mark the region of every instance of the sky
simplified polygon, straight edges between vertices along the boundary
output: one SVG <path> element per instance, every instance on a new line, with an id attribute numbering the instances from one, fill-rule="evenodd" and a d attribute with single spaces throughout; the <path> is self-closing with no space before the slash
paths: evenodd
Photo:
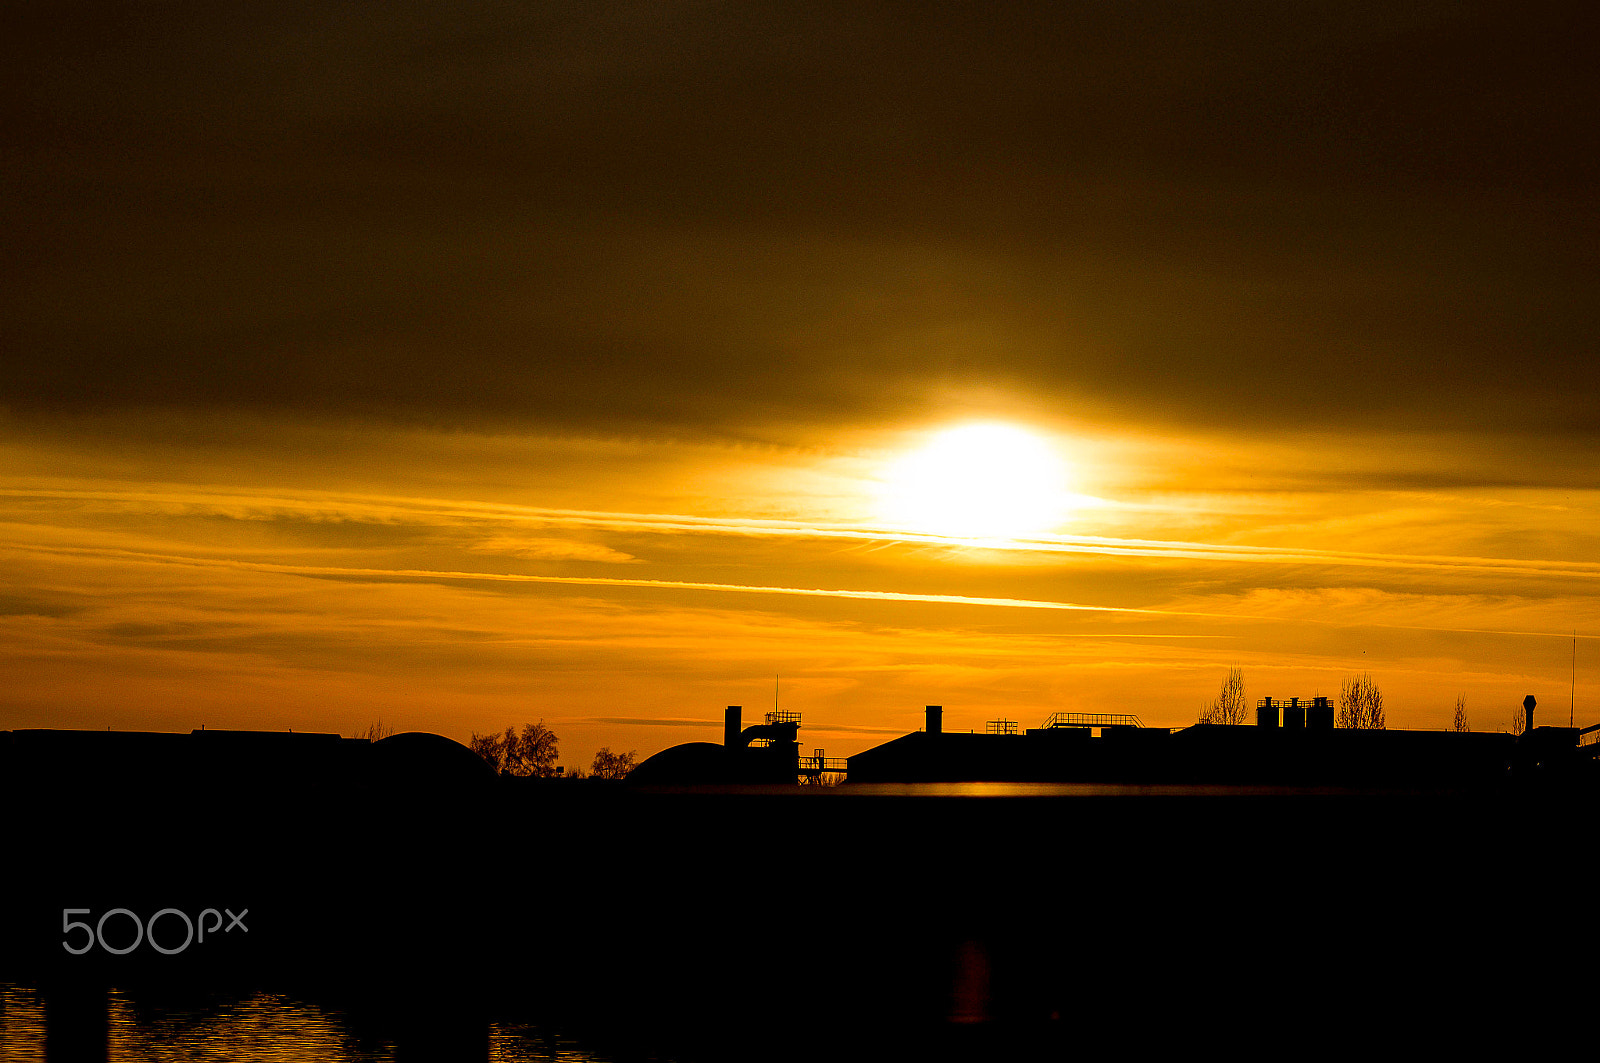
<path id="1" fill-rule="evenodd" d="M 843 757 L 920 725 L 924 704 L 944 704 L 947 730 L 1068 711 L 1133 713 L 1149 726 L 1187 726 L 1236 666 L 1250 698 L 1335 695 L 1350 676 L 1371 674 L 1394 727 L 1448 727 L 1459 695 L 1475 729 L 1503 729 L 1529 692 L 1546 723 L 1600 723 L 1594 612 L 1600 588 L 1599 159 L 1593 13 L 1575 4 L 1142 2 L 1037 4 L 492 2 L 117 4 L 62 2 L 10 10 L 2 42 L 0 356 L 0 727 L 257 728 L 359 732 L 372 723 L 457 737 L 542 720 L 561 736 L 563 761 L 719 737 L 724 705 L 801 710 L 803 744 Z"/>

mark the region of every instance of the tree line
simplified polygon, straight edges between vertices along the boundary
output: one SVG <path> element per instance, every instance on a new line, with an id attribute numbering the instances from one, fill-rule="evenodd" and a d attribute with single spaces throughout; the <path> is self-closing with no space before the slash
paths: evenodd
<path id="1" fill-rule="evenodd" d="M 566 772 L 558 765 L 559 738 L 542 721 L 525 724 L 520 731 L 508 726 L 505 731 L 486 734 L 473 733 L 468 744 L 470 749 L 484 760 L 496 774 L 516 777 L 621 780 L 635 767 L 636 750 L 616 754 L 604 746 L 595 755 L 587 774 L 580 767 Z"/>
<path id="2" fill-rule="evenodd" d="M 1344 679 L 1336 711 L 1336 726 L 1345 729 L 1387 729 L 1383 693 L 1369 673 Z M 1243 725 L 1250 722 L 1242 668 L 1230 668 L 1221 684 L 1218 695 L 1200 709 L 1197 720 L 1201 724 Z M 1449 729 L 1456 732 L 1470 732 L 1472 728 L 1467 715 L 1467 696 L 1463 693 L 1457 695 Z M 1520 705 L 1512 710 L 1505 730 L 1520 735 L 1526 727 L 1526 711 Z"/>
<path id="3" fill-rule="evenodd" d="M 1336 726 L 1345 729 L 1386 729 L 1386 720 L 1382 692 L 1368 673 L 1344 680 L 1336 714 Z M 1232 667 L 1223 680 L 1217 696 L 1200 709 L 1197 720 L 1199 724 L 1244 725 L 1250 722 L 1242 668 Z M 1465 730 L 1464 695 L 1458 702 L 1457 730 Z"/>

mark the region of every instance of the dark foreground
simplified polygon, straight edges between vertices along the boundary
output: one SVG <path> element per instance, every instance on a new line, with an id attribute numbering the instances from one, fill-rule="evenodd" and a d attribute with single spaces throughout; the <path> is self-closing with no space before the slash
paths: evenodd
<path id="1" fill-rule="evenodd" d="M 1558 787 L 1452 792 L 1074 788 L 1041 786 L 649 790 L 599 784 L 417 775 L 413 763 L 377 764 L 352 774 L 276 776 L 253 764 L 161 773 L 101 765 L 91 779 L 15 762 L 6 777 L 8 891 L 2 978 L 42 989 L 53 1059 L 103 1059 L 106 987 L 156 1001 L 265 988 L 336 1007 L 409 1059 L 486 1059 L 489 1021 L 545 1022 L 581 1032 L 613 1055 L 715 1060 L 1159 1054 L 1219 1050 L 1236 1055 L 1536 1047 L 1576 1023 L 1595 992 L 1584 906 L 1592 797 Z M 204 942 L 185 937 L 192 921 L 207 930 Z"/>

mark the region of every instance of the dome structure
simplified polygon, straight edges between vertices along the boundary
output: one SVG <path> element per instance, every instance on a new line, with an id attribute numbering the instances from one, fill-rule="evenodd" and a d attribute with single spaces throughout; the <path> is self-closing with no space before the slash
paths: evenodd
<path id="1" fill-rule="evenodd" d="M 629 773 L 627 782 L 648 785 L 672 785 L 713 784 L 737 782 L 735 758 L 726 746 L 703 742 L 693 742 L 670 747 L 644 760 Z"/>
<path id="2" fill-rule="evenodd" d="M 471 787 L 492 781 L 493 772 L 483 759 L 461 744 L 443 736 L 427 732 L 403 732 L 386 737 L 373 743 L 374 762 L 382 774 L 397 780 L 434 785 Z"/>

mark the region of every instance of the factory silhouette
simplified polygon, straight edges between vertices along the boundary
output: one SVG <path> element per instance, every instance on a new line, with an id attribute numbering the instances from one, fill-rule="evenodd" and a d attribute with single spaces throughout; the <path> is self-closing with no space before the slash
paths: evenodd
<path id="1" fill-rule="evenodd" d="M 233 986 L 317 999 L 368 1022 L 407 1059 L 488 1060 L 487 1023 L 509 1018 L 627 1037 L 640 1054 L 685 1059 L 1020 1058 L 1044 1044 L 1050 1054 L 1177 1053 L 1208 1044 L 1282 1054 L 1315 1039 L 1354 1051 L 1391 1036 L 1402 1001 L 1407 1029 L 1445 1051 L 1478 1047 L 1508 1029 L 1523 1049 L 1546 1027 L 1516 1007 L 1507 1021 L 1443 1022 L 1475 987 L 1563 969 L 1573 944 L 1563 899 L 1587 871 L 1597 730 L 1535 725 L 1530 698 L 1522 734 L 1337 729 L 1325 701 L 1260 701 L 1256 724 L 1147 728 L 1128 715 L 1055 714 L 1035 729 L 997 720 L 982 733 L 946 730 L 941 707 L 927 707 L 924 728 L 843 759 L 800 755 L 798 713 L 773 713 L 746 727 L 740 707 L 726 709 L 722 742 L 677 745 L 643 761 L 623 784 L 498 776 L 464 746 L 436 734 L 402 733 L 374 741 L 327 734 L 198 730 L 187 734 L 29 730 L 0 732 L 0 780 L 14 880 L 0 978 L 43 987 L 54 1059 L 106 1060 L 107 987 L 160 994 Z M 1588 972 L 1535 986 L 1546 1015 L 1583 1005 L 1597 988 Z M 213 909 L 242 914 L 246 928 L 182 948 L 182 917 Z M 1329 1018 L 1354 988 L 1367 1004 Z M 843 786 L 795 785 L 843 773 Z"/>
<path id="2" fill-rule="evenodd" d="M 1600 767 L 1600 724 L 1584 728 L 1535 725 L 1535 698 L 1524 699 L 1521 732 L 1336 728 L 1334 707 L 1326 697 L 1259 700 L 1254 725 L 1202 723 L 1180 728 L 1150 727 L 1131 714 L 1055 712 L 1036 727 L 1024 729 L 1012 720 L 988 720 L 982 732 L 945 729 L 943 706 L 926 705 L 923 728 L 842 759 L 800 750 L 800 712 L 768 711 L 762 722 L 745 726 L 741 705 L 725 708 L 722 743 L 694 742 L 672 746 L 645 759 L 626 777 L 630 784 L 652 786 L 783 785 L 829 777 L 851 784 L 974 782 L 1452 788 L 1556 779 L 1587 782 Z M 402 795 L 406 804 L 467 798 L 491 784 L 494 774 L 481 759 L 451 739 L 425 732 L 405 732 L 375 741 L 326 733 L 200 729 L 184 733 L 30 729 L 0 732 L 0 760 L 13 783 L 27 783 L 34 797 L 56 808 L 134 796 L 180 802 L 206 793 L 246 795 L 295 805 L 340 800 L 354 793 Z"/>
<path id="3" fill-rule="evenodd" d="M 802 716 L 795 712 L 768 712 L 763 723 L 742 727 L 742 707 L 727 707 L 722 744 L 695 742 L 671 747 L 643 761 L 629 777 L 631 783 L 659 785 L 782 784 L 834 774 L 853 784 L 904 784 L 954 782 L 1025 782 L 1124 785 L 1200 785 L 1310 787 L 1461 788 L 1592 778 L 1600 751 L 1600 725 L 1584 728 L 1534 725 L 1535 698 L 1524 699 L 1522 733 L 1336 728 L 1334 707 L 1326 697 L 1259 700 L 1254 725 L 1199 724 L 1179 729 L 1147 727 L 1134 715 L 1054 712 L 1038 727 L 1024 730 L 1011 720 L 988 721 L 983 732 L 945 730 L 942 706 L 926 706 L 924 728 L 846 758 L 827 758 L 821 749 L 803 757 L 798 736 Z"/>

